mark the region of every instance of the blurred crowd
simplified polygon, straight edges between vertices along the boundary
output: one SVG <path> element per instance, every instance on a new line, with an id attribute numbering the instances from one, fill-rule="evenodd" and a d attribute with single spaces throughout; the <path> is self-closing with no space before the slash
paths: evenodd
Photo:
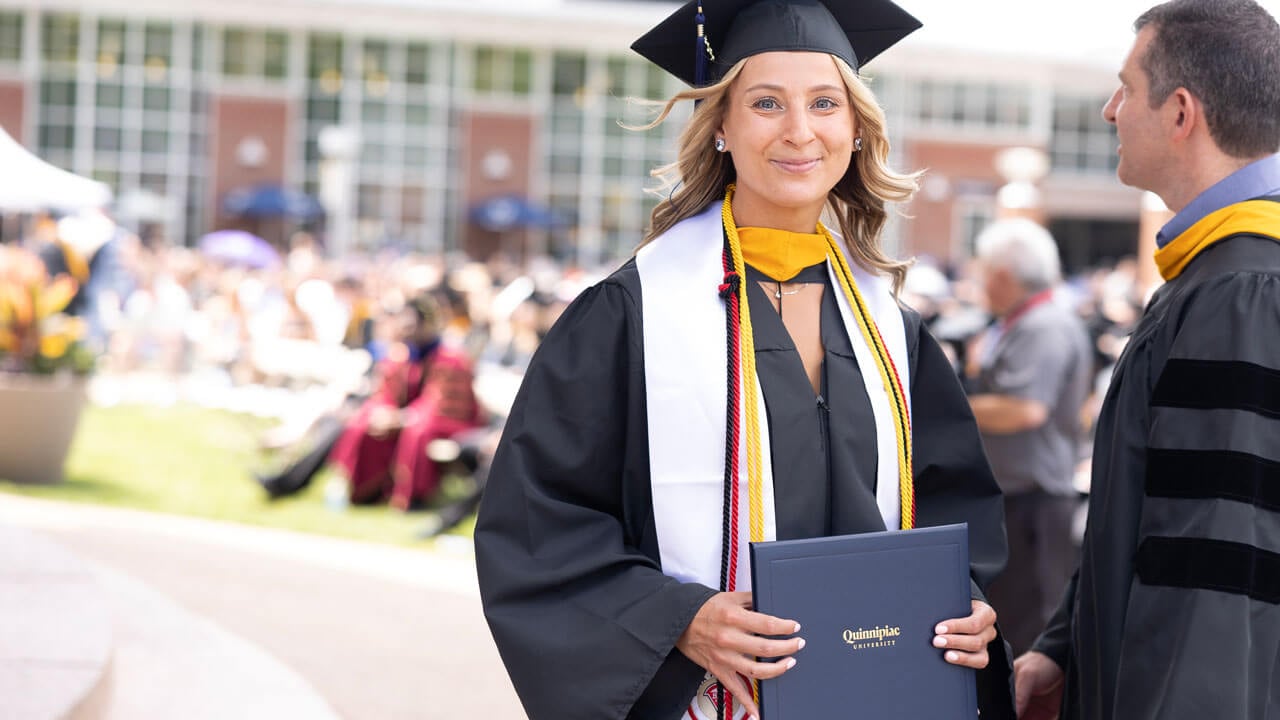
<path id="1" fill-rule="evenodd" d="M 182 383 L 196 378 L 207 388 L 261 387 L 299 392 L 361 373 L 384 358 L 395 343 L 395 318 L 409 299 L 427 292 L 438 302 L 443 341 L 465 352 L 483 373 L 520 374 L 545 331 L 576 292 L 594 280 L 577 269 L 537 258 L 520 266 L 499 255 L 482 264 L 459 256 L 396 254 L 331 259 L 306 232 L 293 235 L 286 251 L 242 263 L 203 249 L 144 242 L 100 216 L 76 217 L 37 220 L 23 243 L 40 255 L 51 273 L 68 272 L 82 276 L 82 291 L 71 311 L 84 317 L 101 358 L 97 368 L 107 376 L 162 374 Z M 507 382 L 495 381 L 496 389 L 482 399 L 496 412 L 502 413 Z M 276 414 L 268 408 L 255 408 L 263 414 Z"/>
<path id="2" fill-rule="evenodd" d="M 537 257 L 519 264 L 500 254 L 482 263 L 457 255 L 394 253 L 333 259 L 306 232 L 293 235 L 286 248 L 256 247 L 249 253 L 203 244 L 193 249 L 139 239 L 98 215 L 36 220 L 23 244 L 37 252 L 52 272 L 67 272 L 82 278 L 82 290 L 72 311 L 84 317 L 100 356 L 95 396 L 97 402 L 138 401 L 167 403 L 182 400 L 278 418 L 281 424 L 262 439 L 265 447 L 284 447 L 301 439 L 317 418 L 368 392 L 376 370 L 398 343 L 398 316 L 414 298 L 427 294 L 435 300 L 440 342 L 470 363 L 472 383 L 485 424 L 499 428 L 528 363 L 544 334 L 577 293 L 603 276 L 608 268 L 589 271 Z M 1141 310 L 1143 297 L 1132 258 L 1068 277 L 1054 292 L 1055 300 L 1074 309 L 1088 328 L 1093 350 L 1094 390 L 1083 414 L 1087 426 L 1096 414 L 1109 372 Z M 904 302 L 918 309 L 961 373 L 970 358 L 973 341 L 993 323 L 975 264 L 946 269 L 922 257 L 910 271 L 903 293 Z M 1082 473 L 1077 486 L 1087 491 L 1087 473 Z"/>
<path id="3" fill-rule="evenodd" d="M 1093 389 L 1084 409 L 1084 423 L 1088 429 L 1096 417 L 1114 365 L 1153 288 L 1144 288 L 1140 285 L 1136 260 L 1131 256 L 1067 276 L 1053 291 L 1054 301 L 1072 309 L 1086 325 L 1093 354 Z M 971 361 L 975 343 L 985 329 L 993 323 L 981 282 L 981 271 L 976 260 L 960 268 L 942 269 L 928 258 L 921 258 L 909 271 L 902 296 L 905 303 L 919 311 L 933 334 L 941 343 L 959 374 Z M 1082 475 L 1078 483 L 1082 491 L 1088 491 L 1087 475 Z M 1081 457 L 1088 458 L 1087 447 Z"/>

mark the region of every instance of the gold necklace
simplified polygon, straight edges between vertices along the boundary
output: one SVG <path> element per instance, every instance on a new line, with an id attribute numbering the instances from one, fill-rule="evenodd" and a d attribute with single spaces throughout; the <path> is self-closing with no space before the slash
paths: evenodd
<path id="1" fill-rule="evenodd" d="M 777 288 L 775 291 L 774 295 L 776 299 L 780 299 L 784 296 L 790 296 L 799 293 L 805 286 L 805 284 L 800 284 L 796 289 L 785 292 L 782 289 L 782 282 L 777 281 Z"/>

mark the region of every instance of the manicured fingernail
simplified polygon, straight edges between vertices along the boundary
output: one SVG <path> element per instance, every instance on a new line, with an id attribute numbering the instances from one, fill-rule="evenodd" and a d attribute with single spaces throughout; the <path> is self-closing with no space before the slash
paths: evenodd
<path id="1" fill-rule="evenodd" d="M 796 665 L 796 660 L 793 658 L 788 658 L 786 662 L 786 667 L 788 670 L 792 668 Z"/>
<path id="2" fill-rule="evenodd" d="M 948 631 L 948 627 L 943 624 L 939 624 L 935 629 L 935 634 L 946 634 Z"/>
<path id="3" fill-rule="evenodd" d="M 934 638 L 933 644 L 937 647 L 940 648 L 947 646 L 947 642 L 946 637 L 938 636 Z"/>
<path id="4" fill-rule="evenodd" d="M 804 639 L 800 638 L 799 640 L 798 649 L 802 649 L 805 647 L 806 643 Z"/>
<path id="5" fill-rule="evenodd" d="M 956 652 L 948 652 L 945 657 L 947 661 L 951 662 L 955 662 L 959 660 L 959 654 Z"/>
<path id="6" fill-rule="evenodd" d="M 800 631 L 801 627 L 800 623 L 795 623 L 793 631 L 793 633 L 797 633 Z"/>

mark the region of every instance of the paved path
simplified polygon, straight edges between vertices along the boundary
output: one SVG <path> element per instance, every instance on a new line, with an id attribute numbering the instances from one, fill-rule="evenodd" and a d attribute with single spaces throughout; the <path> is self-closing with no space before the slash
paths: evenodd
<path id="1" fill-rule="evenodd" d="M 166 596 L 182 608 L 255 645 L 297 672 L 339 715 L 350 720 L 524 718 L 497 654 L 480 611 L 469 544 L 460 542 L 432 553 L 198 520 L 0 495 L 0 521 L 36 531 L 78 554 Z"/>

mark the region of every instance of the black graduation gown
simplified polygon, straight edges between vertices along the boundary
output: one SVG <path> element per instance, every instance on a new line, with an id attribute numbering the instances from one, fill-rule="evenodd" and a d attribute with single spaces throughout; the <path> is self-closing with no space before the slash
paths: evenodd
<path id="1" fill-rule="evenodd" d="M 1079 568 L 1054 619 L 1035 646 L 1065 667 L 1064 720 L 1190 720 L 1195 719 L 1274 720 L 1280 713 L 1280 241 L 1242 234 L 1211 245 L 1154 295 L 1117 364 L 1097 423 L 1088 524 Z"/>
<path id="2" fill-rule="evenodd" d="M 640 280 L 633 260 L 574 301 L 549 333 L 534 357 L 511 411 L 490 474 L 475 533 L 477 565 L 485 613 L 502 658 L 531 719 L 679 718 L 704 674 L 673 645 L 714 589 L 661 574 L 650 487 Z M 875 450 L 870 407 L 824 271 L 826 286 L 822 321 L 829 410 L 820 408 L 788 334 L 757 283 L 749 294 L 759 374 L 769 413 L 779 538 L 884 529 L 874 498 Z M 973 418 L 950 364 L 913 311 L 904 310 L 912 389 L 917 525 L 969 522 L 974 597 L 1003 567 L 1006 552 L 1001 497 L 987 464 Z M 1012 718 L 1008 660 L 1000 640 L 991 645 L 992 664 L 978 676 L 983 718 Z M 820 428 L 829 422 L 830 447 Z"/>

